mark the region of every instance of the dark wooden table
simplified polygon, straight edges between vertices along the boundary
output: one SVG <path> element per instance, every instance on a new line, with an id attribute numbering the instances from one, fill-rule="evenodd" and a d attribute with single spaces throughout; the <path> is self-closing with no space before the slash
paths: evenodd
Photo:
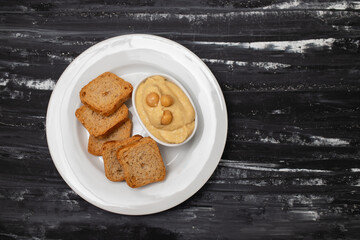
<path id="1" fill-rule="evenodd" d="M 268 239 L 360 239 L 360 5 L 360 1 L 323 1 L 245 0 L 241 1 L 221 0 L 198 1 L 186 0 L 169 2 L 161 0 L 125 1 L 118 3 L 111 1 L 0 1 L 0 239 Z M 224 94 L 228 110 L 229 126 L 227 142 L 221 161 L 213 175 L 200 191 L 180 205 L 165 212 L 146 216 L 126 216 L 106 212 L 88 203 L 71 190 L 57 172 L 48 150 L 45 131 L 47 105 L 56 82 L 69 63 L 87 48 L 107 38 L 130 33 L 149 33 L 165 37 L 184 45 L 200 57 L 214 73 Z"/>

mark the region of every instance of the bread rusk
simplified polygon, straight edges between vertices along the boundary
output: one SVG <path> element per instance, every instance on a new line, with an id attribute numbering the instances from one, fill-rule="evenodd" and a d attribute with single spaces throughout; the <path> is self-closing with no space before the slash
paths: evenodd
<path id="1" fill-rule="evenodd" d="M 118 127 L 111 133 L 107 135 L 98 137 L 93 137 L 95 136 L 90 135 L 88 142 L 88 152 L 96 156 L 101 156 L 102 154 L 102 147 L 105 142 L 112 141 L 120 141 L 130 137 L 131 133 L 132 125 L 131 119 L 127 119 L 123 124 Z"/>
<path id="2" fill-rule="evenodd" d="M 124 103 L 118 110 L 111 115 L 107 117 L 105 117 L 95 112 L 89 108 L 84 105 L 76 110 L 75 114 L 78 119 L 88 131 L 92 136 L 97 137 L 107 134 L 111 133 L 118 126 L 125 122 L 128 118 L 128 109 Z"/>
<path id="3" fill-rule="evenodd" d="M 139 135 L 135 135 L 132 137 L 128 138 L 121 141 L 110 141 L 103 144 L 102 149 L 102 153 L 104 164 L 105 174 L 108 179 L 116 182 L 125 180 L 125 175 L 122 167 L 117 159 L 117 153 L 118 149 L 122 147 L 140 140 L 143 137 Z"/>
<path id="4" fill-rule="evenodd" d="M 106 72 L 91 81 L 85 86 L 81 89 L 80 94 L 80 99 L 83 104 L 87 106 L 94 111 L 104 116 L 108 116 L 114 113 L 126 100 L 130 98 L 132 93 L 133 87 L 130 83 L 126 81 L 114 74 L 110 72 Z"/>
<path id="5" fill-rule="evenodd" d="M 117 158 L 123 169 L 125 174 L 125 179 L 127 183 L 131 188 L 135 188 L 139 187 L 155 182 L 161 181 L 165 179 L 166 169 L 158 147 L 156 143 L 153 139 L 149 137 L 145 137 L 138 141 L 120 148 L 117 153 Z"/>

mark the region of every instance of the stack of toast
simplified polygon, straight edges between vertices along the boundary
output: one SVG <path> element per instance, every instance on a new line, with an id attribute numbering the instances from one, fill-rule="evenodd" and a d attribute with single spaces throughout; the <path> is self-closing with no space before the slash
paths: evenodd
<path id="1" fill-rule="evenodd" d="M 131 136 L 132 122 L 129 118 L 128 109 L 125 103 L 131 96 L 133 88 L 132 85 L 111 72 L 105 72 L 90 82 L 80 90 L 80 100 L 84 105 L 77 109 L 75 113 L 77 118 L 88 131 L 90 135 L 88 143 L 88 152 L 94 155 L 103 157 L 104 162 L 105 176 L 112 181 L 126 181 L 129 186 L 134 188 L 146 185 L 150 183 L 164 180 L 166 172 L 164 164 L 159 150 L 155 141 L 149 137 L 143 137 L 139 135 Z"/>

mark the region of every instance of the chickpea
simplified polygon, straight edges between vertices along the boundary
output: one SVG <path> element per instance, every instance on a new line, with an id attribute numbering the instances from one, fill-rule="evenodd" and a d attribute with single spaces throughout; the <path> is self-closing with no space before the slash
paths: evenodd
<path id="1" fill-rule="evenodd" d="M 162 95 L 160 100 L 162 105 L 162 106 L 167 107 L 172 105 L 173 103 L 173 98 L 169 95 Z"/>
<path id="2" fill-rule="evenodd" d="M 152 107 L 156 107 L 158 103 L 159 99 L 159 95 L 157 93 L 153 92 L 152 92 L 148 94 L 146 98 L 146 102 L 148 106 Z"/>
<path id="3" fill-rule="evenodd" d="M 172 114 L 169 110 L 165 110 L 163 113 L 163 115 L 161 119 L 161 124 L 163 125 L 167 125 L 171 123 L 173 118 Z"/>

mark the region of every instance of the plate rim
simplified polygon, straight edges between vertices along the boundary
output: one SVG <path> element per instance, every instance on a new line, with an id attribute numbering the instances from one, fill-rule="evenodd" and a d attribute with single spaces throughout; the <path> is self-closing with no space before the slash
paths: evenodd
<path id="1" fill-rule="evenodd" d="M 46 130 L 47 142 L 50 154 L 56 168 L 62 178 L 73 191 L 86 201 L 97 207 L 110 212 L 126 215 L 145 215 L 157 213 L 170 209 L 182 203 L 197 193 L 206 183 L 216 169 L 221 159 L 221 156 L 224 150 L 226 143 L 228 128 L 228 120 L 227 109 L 225 99 L 222 91 L 217 80 L 214 75 L 205 63 L 193 52 L 184 46 L 172 40 L 160 36 L 149 34 L 124 34 L 103 40 L 88 48 L 79 55 L 68 65 L 59 78 L 51 94 L 48 104 L 46 118 Z M 54 154 L 58 152 L 54 149 L 54 145 L 57 145 L 57 141 L 50 138 L 53 133 L 50 133 L 51 119 L 52 107 L 55 101 L 54 93 L 60 86 L 59 82 L 72 65 L 76 64 L 78 59 L 97 48 L 101 45 L 105 45 L 119 39 L 127 39 L 136 38 L 149 38 L 154 40 L 158 40 L 177 47 L 191 55 L 201 65 L 202 69 L 211 77 L 211 81 L 214 85 L 220 100 L 223 120 L 221 123 L 222 124 L 223 142 L 218 143 L 216 151 L 213 155 L 217 155 L 214 157 L 212 156 L 206 160 L 204 167 L 201 171 L 203 177 L 199 181 L 194 181 L 188 186 L 192 186 L 192 190 L 184 194 L 182 198 L 174 203 L 168 204 L 163 204 L 164 207 L 160 209 L 150 209 L 147 211 L 139 213 L 137 212 L 132 212 L 128 209 L 121 212 L 110 208 L 106 208 L 106 205 L 102 205 L 96 201 L 88 197 L 75 187 L 66 174 L 58 169 L 62 169 L 57 161 L 53 159 L 60 157 Z M 205 166 L 208 167 L 206 176 L 204 179 L 204 172 Z M 215 160 L 209 162 L 210 158 Z M 207 166 L 211 163 L 211 166 Z"/>

